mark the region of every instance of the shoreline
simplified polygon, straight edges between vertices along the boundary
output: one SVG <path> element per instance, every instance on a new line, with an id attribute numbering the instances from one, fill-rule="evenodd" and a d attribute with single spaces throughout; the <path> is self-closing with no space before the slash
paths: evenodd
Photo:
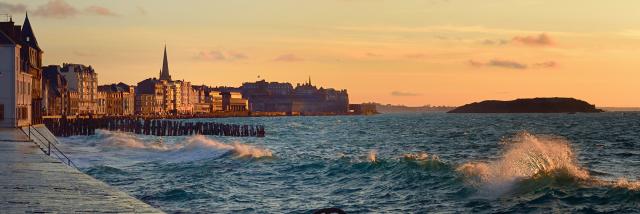
<path id="1" fill-rule="evenodd" d="M 151 119 L 187 119 L 210 118 L 223 118 L 264 117 L 290 117 L 313 116 L 368 116 L 380 114 L 384 114 L 379 112 L 367 114 L 345 113 L 297 113 L 275 112 L 236 112 L 238 113 L 230 112 L 225 112 L 218 114 L 204 114 L 182 115 L 78 115 L 66 116 L 67 119 L 86 118 L 128 118 Z M 43 116 L 43 119 L 59 119 L 65 117 L 61 115 L 56 115 L 52 116 Z"/>

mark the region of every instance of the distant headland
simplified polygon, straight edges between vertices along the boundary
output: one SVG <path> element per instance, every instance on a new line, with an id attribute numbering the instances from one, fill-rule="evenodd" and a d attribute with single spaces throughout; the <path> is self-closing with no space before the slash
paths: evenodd
<path id="1" fill-rule="evenodd" d="M 449 111 L 455 108 L 456 107 L 450 106 L 434 106 L 430 105 L 418 106 L 412 107 L 414 106 L 396 105 L 389 104 L 373 103 L 366 103 L 375 105 L 378 112 L 381 113 L 398 113 L 421 112 L 444 112 Z"/>
<path id="2" fill-rule="evenodd" d="M 519 99 L 508 101 L 504 101 L 490 100 L 468 104 L 459 107 L 448 112 L 449 113 L 578 113 L 576 112 L 585 113 L 598 113 L 604 111 L 585 101 L 580 100 L 573 98 L 563 98 L 555 97 L 553 98 L 541 98 Z"/>

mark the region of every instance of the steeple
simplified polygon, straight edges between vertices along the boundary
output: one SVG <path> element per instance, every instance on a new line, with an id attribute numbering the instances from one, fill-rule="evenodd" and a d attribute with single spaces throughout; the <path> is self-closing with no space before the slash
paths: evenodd
<path id="1" fill-rule="evenodd" d="M 41 50 L 38 45 L 37 40 L 34 33 L 29 20 L 28 13 L 26 13 L 24 23 L 22 29 L 21 35 L 23 43 L 39 51 L 41 51 Z"/>
<path id="2" fill-rule="evenodd" d="M 312 84 L 311 83 L 311 79 L 309 75 L 308 85 L 311 86 Z"/>
<path id="3" fill-rule="evenodd" d="M 160 76 L 159 78 L 160 80 L 164 80 L 171 81 L 171 77 L 169 73 L 168 62 L 167 52 L 166 47 L 166 43 L 164 49 L 163 66 L 160 72 Z"/>

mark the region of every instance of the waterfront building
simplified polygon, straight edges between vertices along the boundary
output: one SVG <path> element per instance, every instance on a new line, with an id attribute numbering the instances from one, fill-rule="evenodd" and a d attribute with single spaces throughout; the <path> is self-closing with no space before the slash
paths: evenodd
<path id="1" fill-rule="evenodd" d="M 211 98 L 213 108 L 212 109 L 214 112 L 219 111 L 230 112 L 234 112 L 249 111 L 249 103 L 247 99 L 242 98 L 242 93 L 238 92 L 226 90 L 219 90 L 215 91 L 212 91 L 209 93 Z"/>
<path id="2" fill-rule="evenodd" d="M 98 93 L 97 89 L 98 83 L 98 79 L 97 74 L 92 67 L 80 64 L 64 63 L 62 67 L 61 72 L 66 80 L 67 84 L 68 90 L 73 92 L 77 92 L 78 96 L 78 109 L 77 114 L 81 115 L 98 114 L 97 103 Z"/>
<path id="3" fill-rule="evenodd" d="M 43 52 L 39 46 L 30 22 L 28 15 L 26 14 L 23 26 L 15 25 L 11 17 L 7 16 L 8 20 L 0 22 L 0 32 L 2 32 L 2 43 L 4 52 L 2 57 L 4 57 L 3 62 L 0 66 L 3 66 L 7 75 L 5 81 L 10 85 L 3 85 L 7 87 L 24 85 L 29 91 L 28 96 L 32 99 L 28 102 L 21 102 L 20 107 L 10 110 L 4 113 L 21 113 L 18 115 L 9 115 L 12 121 L 20 117 L 19 121 L 23 121 L 23 116 L 29 118 L 31 124 L 42 123 L 43 102 L 42 83 L 42 58 Z M 19 73 L 9 74 L 9 71 L 16 68 L 21 72 L 26 73 L 30 75 L 31 81 L 26 81 L 20 80 L 26 76 Z M 16 107 L 15 97 L 23 95 L 15 95 L 11 97 L 5 97 L 8 106 L 12 108 Z M 18 57 L 15 57 L 14 50 L 18 50 Z M 26 105 L 29 109 L 28 111 L 23 109 Z M 6 90 L 1 93 L 9 93 Z"/>
<path id="4" fill-rule="evenodd" d="M 68 91 L 67 107 L 68 107 L 66 116 L 67 115 L 78 115 L 80 107 L 79 106 L 80 100 L 80 96 L 78 92 L 76 91 Z"/>
<path id="5" fill-rule="evenodd" d="M 294 88 L 288 83 L 267 82 L 263 80 L 253 83 L 244 83 L 240 88 L 243 98 L 249 99 L 249 110 L 257 112 L 277 112 L 319 114 L 342 114 L 348 112 L 348 94 L 346 90 L 341 90 L 318 88 L 311 83 L 311 78 L 307 83 L 299 84 Z"/>
<path id="6" fill-rule="evenodd" d="M 213 112 L 212 107 L 213 106 L 209 103 L 197 103 L 193 104 L 193 114 L 207 114 Z"/>
<path id="7" fill-rule="evenodd" d="M 134 87 L 121 82 L 122 83 L 108 85 L 98 86 L 98 92 L 105 93 L 106 106 L 105 107 L 105 114 L 112 116 L 126 116 L 133 115 L 135 110 L 134 108 L 135 104 L 135 91 Z"/>
<path id="8" fill-rule="evenodd" d="M 194 96 L 192 96 L 193 108 L 193 113 L 196 114 L 207 114 L 213 112 L 213 108 L 212 101 L 208 101 L 211 99 L 207 99 L 209 96 L 207 92 L 210 89 L 206 86 L 203 85 L 199 86 L 192 86 L 192 91 L 193 89 Z"/>
<path id="9" fill-rule="evenodd" d="M 304 84 L 298 84 L 293 92 L 293 99 L 292 112 L 309 113 L 346 113 L 348 110 L 348 96 L 346 90 L 341 90 L 318 88 L 311 83 L 310 77 L 308 82 Z"/>
<path id="10" fill-rule="evenodd" d="M 248 100 L 243 98 L 240 92 L 221 92 L 222 98 L 222 111 L 232 111 L 236 112 L 241 111 L 247 111 L 248 109 Z"/>
<path id="11" fill-rule="evenodd" d="M 21 45 L 13 38 L 0 30 L 0 127 L 19 127 L 31 124 L 32 106 L 32 74 L 25 72 L 21 68 Z M 12 21 L 1 23 L 3 25 L 10 25 L 14 27 Z"/>
<path id="12" fill-rule="evenodd" d="M 136 114 L 145 115 L 158 115 L 163 114 L 164 99 L 165 95 L 163 82 L 154 78 L 150 78 L 142 81 L 138 83 L 136 88 L 135 95 L 135 110 Z"/>
<path id="13" fill-rule="evenodd" d="M 43 52 L 40 48 L 30 23 L 28 15 L 25 15 L 25 18 L 21 34 L 23 43 L 23 47 L 21 49 L 21 57 L 23 61 L 22 67 L 23 71 L 31 74 L 33 87 L 31 87 L 31 91 L 32 123 L 37 124 L 42 123 L 43 108 L 42 77 L 42 58 Z"/>
<path id="14" fill-rule="evenodd" d="M 51 65 L 43 68 L 43 92 L 44 96 L 43 103 L 44 110 L 43 115 L 46 116 L 57 116 L 66 115 L 68 110 L 68 96 L 67 83 L 64 77 L 61 72 L 61 67 L 57 65 Z"/>
<path id="15" fill-rule="evenodd" d="M 252 83 L 244 83 L 240 88 L 243 98 L 248 99 L 249 103 L 249 110 L 257 112 L 291 112 L 292 108 L 292 98 L 293 88 L 290 83 L 267 82 L 264 80 L 263 80 Z"/>
<path id="16" fill-rule="evenodd" d="M 136 93 L 135 108 L 135 113 L 139 115 L 155 115 L 159 114 L 159 107 L 156 102 L 155 95 L 151 94 L 142 94 Z"/>
<path id="17" fill-rule="evenodd" d="M 167 114 L 192 114 L 194 111 L 194 104 L 197 99 L 196 94 L 191 85 L 191 83 L 183 80 L 173 80 L 169 72 L 168 60 L 166 47 L 165 45 L 163 59 L 163 66 L 159 73 L 159 78 L 150 78 L 142 81 L 137 84 L 137 89 L 135 93 L 136 112 L 140 114 L 162 115 Z"/>
<path id="18" fill-rule="evenodd" d="M 107 102 L 107 93 L 103 91 L 98 91 L 95 98 L 94 113 L 94 114 L 99 115 L 104 115 L 106 114 Z"/>
<path id="19" fill-rule="evenodd" d="M 183 80 L 181 81 L 174 81 L 173 84 L 177 84 L 179 89 L 174 93 L 179 93 L 179 96 L 176 96 L 176 100 L 180 101 L 179 102 L 176 106 L 176 110 L 178 114 L 191 114 L 193 113 L 195 98 L 196 100 L 196 95 L 194 91 L 191 86 L 191 83 Z"/>

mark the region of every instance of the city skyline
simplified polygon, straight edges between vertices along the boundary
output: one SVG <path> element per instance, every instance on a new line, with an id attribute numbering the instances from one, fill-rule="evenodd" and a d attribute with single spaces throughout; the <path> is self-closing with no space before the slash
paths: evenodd
<path id="1" fill-rule="evenodd" d="M 633 98 L 639 89 L 636 70 L 640 65 L 633 56 L 640 44 L 640 35 L 634 26 L 640 26 L 640 20 L 632 16 L 634 2 L 614 4 L 605 4 L 594 1 L 580 1 L 581 7 L 571 11 L 550 8 L 543 2 L 505 2 L 501 5 L 484 6 L 480 3 L 453 1 L 408 1 L 404 2 L 343 0 L 299 3 L 292 1 L 253 2 L 192 1 L 188 4 L 168 1 L 162 4 L 153 4 L 149 1 L 100 1 L 45 0 L 25 3 L 16 1 L 0 1 L 0 13 L 12 13 L 15 22 L 21 23 L 27 10 L 44 54 L 44 64 L 80 63 L 90 65 L 100 74 L 100 84 L 123 82 L 131 84 L 156 75 L 162 66 L 162 49 L 166 43 L 171 64 L 169 68 L 174 79 L 190 81 L 195 85 L 234 86 L 258 80 L 299 83 L 311 76 L 318 85 L 348 89 L 351 103 L 372 102 L 411 105 L 458 105 L 488 99 L 513 99 L 523 97 L 576 97 L 601 106 L 640 107 L 640 100 Z M 501 19 L 515 13 L 523 14 L 515 19 Z M 558 4 L 571 4 L 579 1 L 566 1 Z M 544 17 L 535 13 L 545 9 Z M 474 13 L 473 8 L 484 11 Z"/>

